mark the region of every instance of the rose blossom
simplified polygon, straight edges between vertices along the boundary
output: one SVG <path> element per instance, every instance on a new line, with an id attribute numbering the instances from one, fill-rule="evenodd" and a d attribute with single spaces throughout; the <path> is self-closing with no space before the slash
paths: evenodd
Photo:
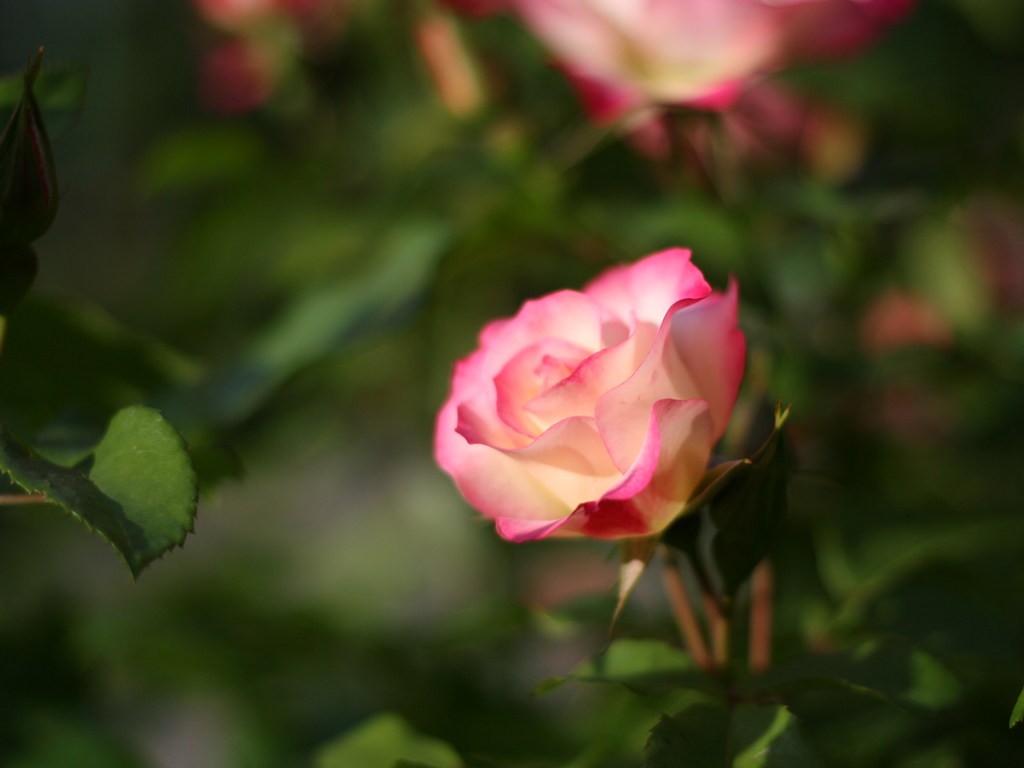
<path id="1" fill-rule="evenodd" d="M 731 105 L 751 78 L 783 67 L 797 60 L 847 54 L 868 42 L 885 26 L 909 11 L 913 0 L 511 0 L 528 27 L 547 46 L 582 95 L 596 122 L 612 122 L 629 111 L 651 105 L 681 105 L 717 110 Z"/>
<path id="2" fill-rule="evenodd" d="M 744 368 L 745 336 L 736 328 L 738 293 L 734 282 L 724 294 L 713 292 L 684 249 L 672 249 L 649 256 L 635 264 L 611 268 L 579 292 L 564 290 L 526 303 L 515 317 L 491 322 L 481 331 L 478 350 L 456 364 L 450 396 L 437 417 L 435 456 L 471 504 L 496 521 L 499 534 L 512 541 L 526 541 L 554 534 L 617 538 L 660 533 L 678 514 L 704 475 L 711 450 L 727 426 Z"/>

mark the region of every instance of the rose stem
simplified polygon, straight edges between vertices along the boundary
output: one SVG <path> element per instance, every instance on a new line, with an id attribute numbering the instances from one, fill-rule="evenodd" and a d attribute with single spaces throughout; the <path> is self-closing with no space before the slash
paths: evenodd
<path id="1" fill-rule="evenodd" d="M 0 495 L 0 505 L 12 505 L 30 503 L 40 503 L 48 501 L 44 494 L 34 494 L 32 495 Z"/>
<path id="2" fill-rule="evenodd" d="M 706 611 L 711 630 L 713 658 L 715 667 L 721 670 L 726 669 L 729 662 L 730 622 L 711 595 L 705 594 L 704 598 Z"/>
<path id="3" fill-rule="evenodd" d="M 5 336 L 7 320 L 6 316 L 0 314 L 0 353 L 2 353 L 4 345 Z"/>
<path id="4" fill-rule="evenodd" d="M 772 567 L 767 557 L 757 567 L 752 574 L 751 591 L 750 637 L 749 648 L 749 664 L 751 673 L 757 675 L 766 671 L 771 663 L 771 646 L 774 581 Z"/>
<path id="5" fill-rule="evenodd" d="M 707 646 L 698 624 L 685 587 L 676 557 L 666 549 L 666 565 L 664 571 L 664 579 L 670 602 L 671 608 L 684 640 L 687 650 L 701 668 L 710 669 L 713 665 Z"/>

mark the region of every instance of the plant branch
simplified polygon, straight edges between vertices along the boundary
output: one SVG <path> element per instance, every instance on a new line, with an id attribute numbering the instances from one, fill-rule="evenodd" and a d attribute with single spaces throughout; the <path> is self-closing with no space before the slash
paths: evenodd
<path id="1" fill-rule="evenodd" d="M 666 547 L 666 566 L 664 572 L 664 580 L 672 611 L 683 637 L 687 650 L 699 666 L 705 669 L 711 669 L 714 665 L 688 596 L 677 557 Z"/>
<path id="2" fill-rule="evenodd" d="M 752 674 L 757 675 L 764 673 L 770 667 L 773 611 L 774 581 L 773 571 L 769 560 L 765 558 L 753 572 L 751 584 L 751 603 L 749 649 L 749 666 Z"/>
<path id="3" fill-rule="evenodd" d="M 724 670 L 728 667 L 730 652 L 730 620 L 711 595 L 705 594 L 704 598 L 706 611 L 711 631 L 713 661 L 715 669 Z"/>

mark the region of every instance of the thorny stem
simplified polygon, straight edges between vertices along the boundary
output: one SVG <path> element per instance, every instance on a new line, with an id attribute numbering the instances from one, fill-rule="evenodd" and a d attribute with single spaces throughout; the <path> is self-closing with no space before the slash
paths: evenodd
<path id="1" fill-rule="evenodd" d="M 770 561 L 766 558 L 754 570 L 751 583 L 751 606 L 749 640 L 749 666 L 752 674 L 757 675 L 764 673 L 769 667 L 771 662 L 771 645 L 773 609 L 774 578 Z"/>
<path id="2" fill-rule="evenodd" d="M 2 354 L 4 344 L 7 321 L 6 316 L 0 314 L 0 354 Z"/>
<path id="3" fill-rule="evenodd" d="M 12 505 L 34 503 L 42 503 L 47 501 L 45 494 L 0 494 L 0 506 L 5 505 Z"/>
<path id="4" fill-rule="evenodd" d="M 698 665 L 705 669 L 711 669 L 714 665 L 688 596 L 677 559 L 671 552 L 666 551 L 666 566 L 664 570 L 664 579 L 670 602 L 671 608 L 681 632 L 688 651 Z"/>

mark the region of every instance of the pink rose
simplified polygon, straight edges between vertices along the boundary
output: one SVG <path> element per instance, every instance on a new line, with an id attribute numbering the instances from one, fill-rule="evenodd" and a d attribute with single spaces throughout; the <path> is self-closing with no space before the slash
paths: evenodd
<path id="1" fill-rule="evenodd" d="M 884 27 L 910 10 L 913 0 L 511 0 L 531 31 L 546 45 L 577 86 L 582 86 L 587 105 L 601 105 L 593 114 L 598 122 L 610 122 L 629 110 L 653 104 L 685 105 L 714 110 L 730 107 L 750 79 L 785 66 L 795 60 L 846 54 L 866 43 Z M 607 95 L 598 96 L 597 89 L 607 89 Z"/>
<path id="2" fill-rule="evenodd" d="M 456 364 L 450 396 L 438 416 L 435 441 L 437 461 L 452 476 L 469 502 L 496 522 L 499 535 L 517 542 L 552 535 L 583 535 L 609 539 L 659 533 L 677 516 L 704 474 L 710 453 L 727 426 L 744 367 L 745 340 L 737 325 L 737 288 L 733 282 L 725 294 L 713 293 L 685 249 L 672 249 L 648 257 L 633 265 L 611 268 L 579 292 L 566 290 L 526 303 L 515 317 L 492 322 L 480 333 L 478 350 Z"/>

